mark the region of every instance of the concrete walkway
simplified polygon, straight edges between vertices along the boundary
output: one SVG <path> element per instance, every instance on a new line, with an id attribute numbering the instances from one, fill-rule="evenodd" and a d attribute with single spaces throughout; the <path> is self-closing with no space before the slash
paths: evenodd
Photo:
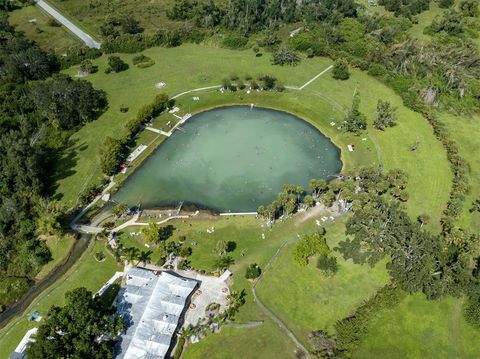
<path id="1" fill-rule="evenodd" d="M 76 222 L 87 213 L 89 209 L 97 203 L 104 195 L 108 193 L 108 192 L 115 184 L 114 180 L 113 182 L 113 177 L 111 177 L 109 183 L 98 196 L 95 197 L 87 206 L 82 209 L 82 211 L 77 214 L 72 220 L 70 224 L 70 227 L 75 230 L 77 228 Z"/>
<path id="2" fill-rule="evenodd" d="M 118 279 L 124 276 L 124 272 L 116 272 L 104 285 L 100 290 L 94 294 L 99 296 L 103 295 L 110 286 Z"/>
<path id="3" fill-rule="evenodd" d="M 169 137 L 171 136 L 171 132 L 166 132 L 162 130 L 158 129 L 155 128 L 150 126 L 146 126 L 145 129 L 150 131 L 153 132 Z"/>
<path id="4" fill-rule="evenodd" d="M 332 66 L 334 65 L 330 65 L 330 66 L 314 77 L 310 80 L 308 81 L 300 87 L 299 86 L 299 90 L 303 90 L 303 89 L 314 81 L 327 72 L 334 67 Z"/>
<path id="5" fill-rule="evenodd" d="M 136 213 L 131 219 L 124 223 L 111 230 L 111 232 L 118 232 L 130 226 L 147 226 L 152 223 L 159 225 L 163 224 L 171 220 L 176 219 L 185 219 L 190 218 L 190 216 L 184 215 L 171 216 L 163 220 L 156 222 L 137 222 L 137 221 L 139 217 L 140 213 Z"/>
<path id="6" fill-rule="evenodd" d="M 36 4 L 67 28 L 81 40 L 84 42 L 87 47 L 99 49 L 101 46 L 101 44 L 93 39 L 92 37 L 79 28 L 46 2 L 43 0 L 35 0 Z"/>

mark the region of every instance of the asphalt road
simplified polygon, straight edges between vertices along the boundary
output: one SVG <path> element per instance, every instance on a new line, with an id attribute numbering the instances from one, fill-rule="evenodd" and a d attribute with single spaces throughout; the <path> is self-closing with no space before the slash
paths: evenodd
<path id="1" fill-rule="evenodd" d="M 100 43 L 96 41 L 89 35 L 83 31 L 65 17 L 55 9 L 49 5 L 49 4 L 42 0 L 35 0 L 37 5 L 41 7 L 45 11 L 67 28 L 85 43 L 89 48 L 95 48 L 99 49 L 101 45 Z"/>

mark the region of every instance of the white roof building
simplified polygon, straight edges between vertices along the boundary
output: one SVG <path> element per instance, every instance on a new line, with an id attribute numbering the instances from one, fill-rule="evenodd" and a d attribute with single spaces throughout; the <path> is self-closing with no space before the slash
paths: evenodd
<path id="1" fill-rule="evenodd" d="M 145 269 L 133 268 L 126 274 L 126 286 L 121 289 L 115 301 L 117 311 L 124 320 L 126 330 L 122 336 L 118 352 L 118 358 L 133 359 L 151 359 L 164 358 L 169 350 L 174 333 L 184 312 L 187 300 L 199 283 L 194 280 L 181 277 L 165 272 L 153 272 Z"/>

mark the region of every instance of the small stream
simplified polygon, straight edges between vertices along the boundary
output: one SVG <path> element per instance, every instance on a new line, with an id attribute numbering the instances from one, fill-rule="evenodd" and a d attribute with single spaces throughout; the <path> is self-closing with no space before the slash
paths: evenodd
<path id="1" fill-rule="evenodd" d="M 63 276 L 81 256 L 85 252 L 92 237 L 92 235 L 82 234 L 75 242 L 66 261 L 61 264 L 52 271 L 48 276 L 41 280 L 36 282 L 16 303 L 0 314 L 0 329 L 6 326 L 15 316 L 20 314 L 26 310 L 36 297 Z"/>

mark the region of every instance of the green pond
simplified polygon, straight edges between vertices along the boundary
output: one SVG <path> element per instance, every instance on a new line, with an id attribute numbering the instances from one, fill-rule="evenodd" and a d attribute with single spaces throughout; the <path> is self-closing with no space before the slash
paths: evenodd
<path id="1" fill-rule="evenodd" d="M 125 183 L 113 197 L 114 201 L 125 203 L 130 206 L 139 205 L 143 208 L 175 206 L 182 202 L 202 208 L 208 208 L 223 212 L 240 212 L 255 211 L 260 204 L 269 204 L 281 190 L 283 184 L 292 184 L 301 185 L 308 189 L 308 181 L 314 178 L 332 179 L 337 176 L 342 166 L 339 149 L 327 138 L 310 124 L 288 113 L 268 109 L 245 106 L 231 106 L 204 112 L 194 116 L 161 145 L 149 159 L 127 179 Z"/>

